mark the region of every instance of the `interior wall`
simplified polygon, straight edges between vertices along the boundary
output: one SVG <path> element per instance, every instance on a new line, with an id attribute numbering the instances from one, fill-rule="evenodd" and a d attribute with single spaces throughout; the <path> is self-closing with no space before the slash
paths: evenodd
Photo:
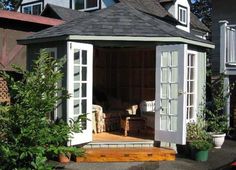
<path id="1" fill-rule="evenodd" d="M 123 102 L 126 102 L 139 104 L 143 100 L 155 100 L 155 48 L 95 48 L 94 53 L 94 88 L 94 98 L 96 99 L 99 97 L 101 98 L 112 97 L 119 99 Z M 99 93 L 101 96 L 95 96 Z"/>

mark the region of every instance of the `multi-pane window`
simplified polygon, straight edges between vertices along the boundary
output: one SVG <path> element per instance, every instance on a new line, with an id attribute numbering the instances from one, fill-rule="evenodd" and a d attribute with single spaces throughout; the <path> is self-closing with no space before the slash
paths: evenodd
<path id="1" fill-rule="evenodd" d="M 22 8 L 22 12 L 27 14 L 40 15 L 40 14 L 42 10 L 42 3 L 37 3 L 35 4 L 23 5 Z"/>
<path id="2" fill-rule="evenodd" d="M 88 113 L 87 112 L 87 76 L 87 51 L 83 50 L 77 50 L 77 48 L 74 52 L 74 115 L 75 115 L 74 119 L 76 120 L 79 115 Z M 86 120 L 84 120 L 83 122 L 82 120 L 83 129 L 86 129 Z"/>
<path id="3" fill-rule="evenodd" d="M 177 127 L 178 99 L 178 52 L 176 51 L 172 51 L 170 52 L 163 52 L 161 56 L 161 104 L 161 112 L 160 116 L 161 122 L 160 128 L 161 130 L 172 131 L 177 131 Z"/>
<path id="4" fill-rule="evenodd" d="M 196 117 L 196 110 L 195 112 L 196 105 L 196 93 L 195 86 L 197 85 L 196 78 L 196 54 L 189 53 L 188 55 L 187 64 L 187 116 L 186 118 L 187 122 L 191 122 L 195 121 Z"/>
<path id="5" fill-rule="evenodd" d="M 99 7 L 99 0 L 74 0 L 74 9 L 77 10 L 91 10 L 98 9 Z"/>
<path id="6" fill-rule="evenodd" d="M 187 8 L 186 8 L 182 6 L 178 6 L 178 18 L 179 22 L 185 25 L 187 25 Z"/>

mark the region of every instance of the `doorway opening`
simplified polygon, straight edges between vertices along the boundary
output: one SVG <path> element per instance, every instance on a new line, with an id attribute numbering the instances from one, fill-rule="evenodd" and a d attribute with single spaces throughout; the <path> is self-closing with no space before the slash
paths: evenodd
<path id="1" fill-rule="evenodd" d="M 141 112 L 140 107 L 140 103 L 143 101 L 155 101 L 155 48 L 142 48 L 138 47 L 116 48 L 110 48 L 94 47 L 93 68 L 93 106 L 98 109 L 93 114 L 93 142 L 121 141 L 124 142 L 154 140 L 154 126 L 155 112 Z"/>

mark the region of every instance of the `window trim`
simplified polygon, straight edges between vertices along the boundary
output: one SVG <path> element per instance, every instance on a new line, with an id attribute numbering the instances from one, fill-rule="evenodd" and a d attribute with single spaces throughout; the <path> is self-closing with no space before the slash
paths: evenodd
<path id="1" fill-rule="evenodd" d="M 188 8 L 184 6 L 180 5 L 178 5 L 178 20 L 182 25 L 187 26 L 188 20 Z M 180 10 L 186 11 L 185 12 L 185 21 L 181 21 L 180 18 Z"/>
<path id="2" fill-rule="evenodd" d="M 25 10 L 22 10 L 26 7 L 30 6 L 31 8 L 32 9 L 34 5 L 36 5 L 40 4 L 41 6 L 41 10 L 40 14 L 42 12 L 44 5 L 44 0 L 37 0 L 39 1 L 35 1 L 27 3 L 22 4 L 20 8 L 20 12 L 23 13 L 25 13 L 23 11 Z"/>
<path id="3" fill-rule="evenodd" d="M 77 9 L 80 11 L 91 11 L 100 9 L 101 5 L 101 0 L 97 0 L 97 6 L 96 7 L 86 8 L 85 8 L 87 4 L 87 0 L 84 0 L 84 9 Z M 71 9 L 77 10 L 75 8 L 75 0 L 70 0 L 70 3 Z"/>
<path id="4" fill-rule="evenodd" d="M 197 122 L 197 118 L 198 108 L 197 110 L 198 95 L 197 91 L 198 85 L 198 55 L 197 51 L 188 50 L 187 53 L 187 64 L 186 66 L 187 70 L 186 75 L 187 73 L 186 78 L 186 82 L 189 82 L 188 81 L 188 76 L 187 78 L 188 72 L 188 59 L 189 55 L 193 55 L 195 56 L 194 59 L 194 67 L 193 65 L 194 71 L 194 79 L 193 77 L 194 84 L 193 91 L 194 89 L 193 96 L 193 100 L 194 98 L 193 105 L 193 114 L 194 114 L 192 118 L 187 119 L 187 116 L 186 119 L 186 123 L 190 123 Z M 188 93 L 186 88 L 186 117 L 188 113 L 187 114 L 187 109 L 188 105 L 187 101 Z M 187 86 L 188 83 L 187 83 L 186 83 Z"/>

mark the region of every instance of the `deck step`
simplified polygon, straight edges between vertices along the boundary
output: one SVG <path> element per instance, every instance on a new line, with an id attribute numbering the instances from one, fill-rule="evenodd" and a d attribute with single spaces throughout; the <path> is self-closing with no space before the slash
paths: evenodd
<path id="1" fill-rule="evenodd" d="M 78 163 L 79 162 L 137 162 L 156 161 L 171 161 L 175 160 L 176 153 L 174 150 L 163 148 L 151 147 L 147 147 L 149 148 L 100 148 L 86 149 L 86 153 L 84 157 L 77 158 Z"/>
<path id="2" fill-rule="evenodd" d="M 154 145 L 154 141 L 150 140 L 151 141 L 147 141 L 133 142 L 134 141 L 130 142 L 121 141 L 117 142 L 112 141 L 110 142 L 91 142 L 84 146 L 84 148 L 140 148 L 145 147 L 145 148 L 149 147 L 153 147 Z"/>

